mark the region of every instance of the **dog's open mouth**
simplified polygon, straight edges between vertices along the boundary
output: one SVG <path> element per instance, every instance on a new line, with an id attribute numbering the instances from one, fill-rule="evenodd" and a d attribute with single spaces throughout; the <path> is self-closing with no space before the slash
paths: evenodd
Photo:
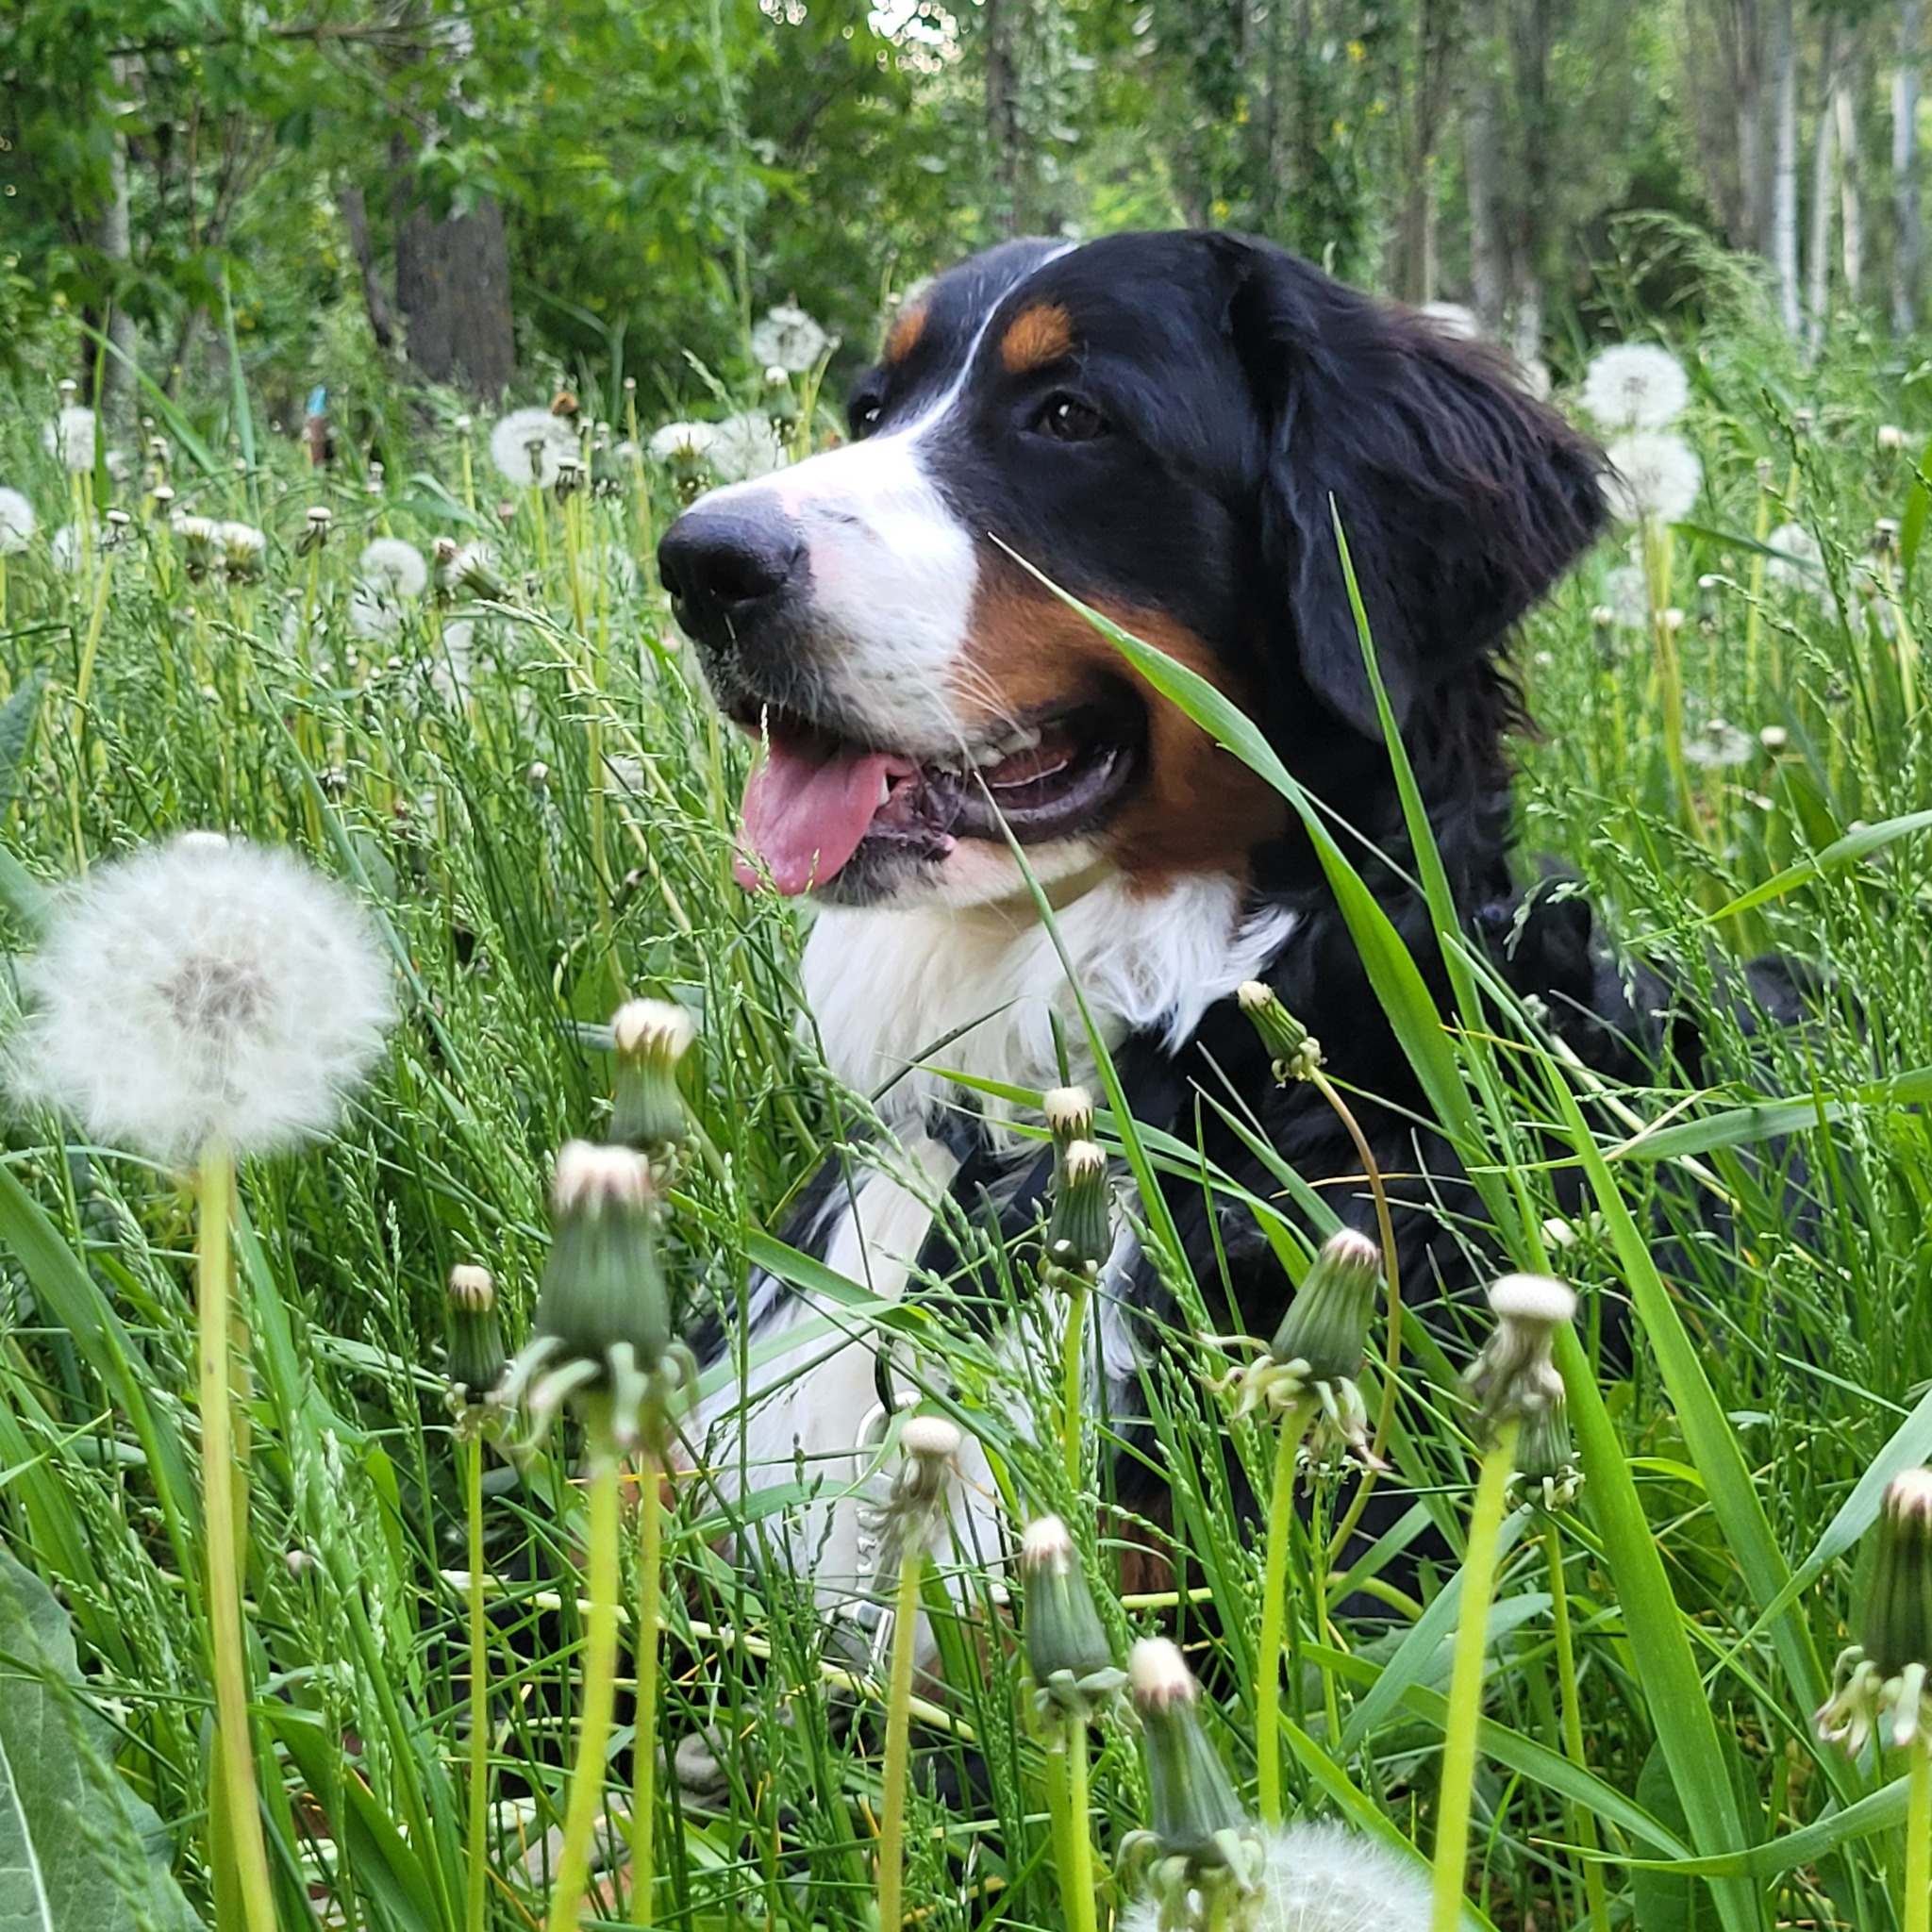
<path id="1" fill-rule="evenodd" d="M 942 859 L 960 838 L 1002 839 L 1001 820 L 1023 843 L 1041 843 L 1090 831 L 1135 774 L 1145 730 L 1137 704 L 1091 704 L 1041 718 L 949 759 L 923 759 L 865 745 L 791 712 L 768 707 L 735 714 L 735 721 L 761 740 L 763 750 L 744 795 L 743 845 L 735 869 L 741 883 L 754 887 L 767 879 L 786 896 L 827 886 L 860 852 L 895 852 L 913 858 Z"/>

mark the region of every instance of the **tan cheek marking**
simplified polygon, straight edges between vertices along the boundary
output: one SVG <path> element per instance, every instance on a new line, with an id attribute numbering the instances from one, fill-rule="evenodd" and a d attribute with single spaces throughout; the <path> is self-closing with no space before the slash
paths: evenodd
<path id="1" fill-rule="evenodd" d="M 903 312 L 894 323 L 889 335 L 885 351 L 885 361 L 895 364 L 901 362 L 910 354 L 922 337 L 927 315 L 926 306 L 921 305 Z"/>
<path id="2" fill-rule="evenodd" d="M 1252 849 L 1282 832 L 1288 808 L 1275 791 L 1131 670 L 1118 651 L 1074 611 L 1054 598 L 1017 588 L 1009 580 L 985 586 L 975 603 L 966 660 L 958 681 L 962 713 L 972 723 L 1072 704 L 1124 676 L 1137 689 L 1149 712 L 1146 768 L 1102 837 L 1110 860 L 1151 891 L 1184 874 L 1244 872 Z M 1135 636 L 1192 669 L 1239 704 L 1243 698 L 1204 640 L 1164 614 L 1095 601 L 1095 607 Z"/>
<path id="3" fill-rule="evenodd" d="M 1071 354 L 1074 344 L 1072 323 L 1066 308 L 1055 304 L 1036 304 L 1026 308 L 1009 325 L 1001 341 L 1002 362 L 1008 373 L 1018 375 L 1047 366 Z"/>

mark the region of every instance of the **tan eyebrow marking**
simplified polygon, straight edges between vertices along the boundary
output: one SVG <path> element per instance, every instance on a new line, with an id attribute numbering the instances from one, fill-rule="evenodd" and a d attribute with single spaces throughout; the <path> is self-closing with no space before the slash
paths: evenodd
<path id="1" fill-rule="evenodd" d="M 1071 354 L 1074 344 L 1073 324 L 1067 310 L 1058 304 L 1038 303 L 1023 310 L 1008 326 L 1001 341 L 1001 358 L 1008 372 L 1017 375 L 1046 366 Z"/>
<path id="2" fill-rule="evenodd" d="M 904 360 L 912 351 L 922 337 L 927 315 L 927 305 L 922 304 L 901 314 L 891 328 L 885 350 L 885 359 L 890 363 L 897 363 Z"/>

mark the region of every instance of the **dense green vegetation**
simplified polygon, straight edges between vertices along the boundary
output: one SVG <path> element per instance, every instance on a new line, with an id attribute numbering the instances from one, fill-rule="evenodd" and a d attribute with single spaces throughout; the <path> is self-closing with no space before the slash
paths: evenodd
<path id="1" fill-rule="evenodd" d="M 1541 736 L 1521 747 L 1524 872 L 1573 873 L 1631 957 L 1666 964 L 1710 1017 L 1693 1086 L 1679 1065 L 1607 1091 L 1457 947 L 1458 1024 L 1445 1033 L 1416 1000 L 1405 959 L 1384 953 L 1378 984 L 1447 1129 L 1480 1179 L 1483 1255 L 1562 1274 L 1585 1298 L 1562 1356 L 1581 1493 L 1508 1492 L 1474 1741 L 1467 1921 L 1499 1931 L 1923 1932 L 1927 1888 L 1908 1886 L 1908 1752 L 1819 1740 L 1835 1660 L 1862 1633 L 1884 1478 L 1932 1457 L 1932 736 L 1924 592 L 1932 408 L 1918 309 L 1916 8 L 1311 1 L 1297 8 L 998 0 L 858 16 L 795 0 L 539 8 L 18 0 L 0 8 L 0 937 L 8 974 L 9 1101 L 0 1151 L 0 1920 L 40 1927 L 258 1925 L 215 1710 L 238 1686 L 253 1707 L 254 1789 L 281 1925 L 504 1929 L 544 1922 L 608 1626 L 577 1413 L 523 1442 L 450 1399 L 445 1284 L 487 1266 L 512 1349 L 535 1316 L 554 1227 L 546 1194 L 560 1148 L 612 1133 L 621 1002 L 674 1001 L 697 1023 L 680 1087 L 691 1136 L 659 1175 L 657 1263 L 680 1324 L 733 1306 L 756 1265 L 806 1272 L 773 1238 L 807 1177 L 865 1138 L 870 1112 L 820 1062 L 796 988 L 801 915 L 735 885 L 729 868 L 745 748 L 716 721 L 650 568 L 656 533 L 708 482 L 804 454 L 838 434 L 835 391 L 920 275 L 1003 233 L 1230 223 L 1291 242 L 1366 284 L 1467 303 L 1648 481 L 1616 533 L 1525 626 L 1515 658 Z M 908 1921 L 929 1928 L 1091 1924 L 1064 1801 L 1064 1706 L 1042 1716 L 1005 1563 L 915 1574 L 948 1668 L 919 1686 L 908 1776 L 885 1719 L 891 1658 L 829 1637 L 808 1590 L 727 1553 L 782 1532 L 824 1472 L 773 1470 L 745 1507 L 627 1465 L 608 1816 L 592 1890 L 608 1917 L 630 1917 L 625 1836 L 647 1524 L 662 1528 L 655 1923 L 841 1928 L 876 1924 L 883 1841 L 902 1846 Z M 1182 1530 L 1171 1589 L 1121 1561 L 1110 1460 L 1069 1457 L 1059 1299 L 1027 1252 L 984 1255 L 1022 1348 L 818 1282 L 854 1323 L 898 1330 L 930 1408 L 987 1447 L 1015 1539 L 1050 1509 L 1069 1524 L 1110 1646 L 1177 1631 L 1242 1804 L 1341 1821 L 1423 1875 L 1442 1817 L 1450 1680 L 1482 1441 L 1459 1375 L 1409 1318 L 1403 1423 L 1383 1444 L 1452 1560 L 1418 1580 L 1387 1550 L 1337 1576 L 1334 1471 L 1314 1476 L 1282 1595 L 1224 1478 L 1229 1445 L 1257 1495 L 1274 1482 L 1278 1431 L 1267 1409 L 1241 1414 L 1205 1307 L 1143 1187 L 1144 1234 L 1186 1311 L 1148 1395 Z M 47 924 L 82 881 L 191 827 L 290 848 L 364 908 L 395 1016 L 337 1132 L 293 1147 L 240 1137 L 232 1316 L 219 1148 L 133 1066 L 94 1068 L 122 1111 L 61 1109 L 25 1075 Z M 1089 1816 L 1105 1926 L 1149 1816 L 1143 1740 L 1120 1700 L 1096 1690 Z M 1637 444 L 1586 381 L 1604 342 L 1664 342 L 1688 374 L 1688 401 Z M 1754 1036 L 1735 961 L 1778 948 L 1807 970 L 1804 1027 Z M 1327 1211 L 1286 1170 L 1265 1218 L 1298 1272 Z M 1099 1138 L 1142 1178 L 1191 1151 L 1103 1111 Z M 1600 1351 L 1595 1316 L 1634 1304 L 1639 1347 L 1627 1371 Z M 1257 1655 L 1264 1621 L 1285 1616 L 1288 1666 L 1276 1703 Z M 216 1627 L 225 1548 L 240 1558 L 240 1625 Z M 1590 1210 L 1559 1213 L 1553 1159 L 1579 1173 Z M 1379 1589 L 1390 1621 L 1364 1628 L 1334 1613 Z M 1372 1417 L 1390 1340 L 1377 1324 L 1362 1380 Z M 205 1419 L 227 1415 L 234 1456 L 205 1455 Z"/>

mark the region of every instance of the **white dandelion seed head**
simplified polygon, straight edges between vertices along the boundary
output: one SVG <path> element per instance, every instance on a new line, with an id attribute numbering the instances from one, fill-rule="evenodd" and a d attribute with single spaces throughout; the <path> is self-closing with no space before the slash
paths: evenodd
<path id="1" fill-rule="evenodd" d="M 654 460 L 669 464 L 690 464 L 702 460 L 708 451 L 717 435 L 717 426 L 708 423 L 676 422 L 662 426 L 650 437 L 646 445 L 647 453 Z"/>
<path id="2" fill-rule="evenodd" d="M 489 441 L 490 458 L 508 483 L 520 488 L 552 488 L 565 458 L 578 458 L 577 435 L 566 421 L 541 406 L 511 410 L 493 425 Z"/>
<path id="3" fill-rule="evenodd" d="M 1640 631 L 1647 629 L 1652 619 L 1647 579 L 1641 566 L 1626 563 L 1613 568 L 1607 573 L 1604 582 L 1606 601 L 1612 624 L 1623 629 Z"/>
<path id="4" fill-rule="evenodd" d="M 427 561 L 415 546 L 403 540 L 378 537 L 368 543 L 358 559 L 357 575 L 364 585 L 400 603 L 420 597 L 427 587 L 429 575 Z"/>
<path id="5" fill-rule="evenodd" d="M 53 421 L 43 425 L 42 441 L 46 452 L 57 458 L 68 473 L 76 474 L 92 471 L 95 466 L 97 443 L 97 419 L 92 409 L 70 404 L 60 408 Z"/>
<path id="6" fill-rule="evenodd" d="M 1694 732 L 1687 735 L 1683 748 L 1685 759 L 1692 765 L 1710 770 L 1729 769 L 1754 760 L 1759 749 L 1758 741 L 1750 733 L 1721 717 L 1712 717 Z"/>
<path id="7" fill-rule="evenodd" d="M 1584 408 L 1606 428 L 1652 430 L 1663 427 L 1680 415 L 1690 400 L 1690 380 L 1681 364 L 1666 349 L 1651 343 L 1625 343 L 1603 350 L 1589 365 L 1581 396 Z"/>
<path id="8" fill-rule="evenodd" d="M 1434 301 L 1422 305 L 1420 312 L 1433 322 L 1441 334 L 1458 340 L 1479 341 L 1482 333 L 1476 313 L 1466 305 L 1449 301 Z"/>
<path id="9" fill-rule="evenodd" d="M 754 360 L 767 370 L 775 367 L 790 374 L 803 374 L 812 369 L 831 343 L 830 336 L 808 313 L 794 304 L 782 304 L 774 308 L 751 331 L 750 345 Z"/>
<path id="10" fill-rule="evenodd" d="M 1797 523 L 1785 523 L 1770 532 L 1765 541 L 1771 550 L 1781 554 L 1766 558 L 1765 575 L 1771 582 L 1811 589 L 1824 577 L 1824 558 L 1822 547 L 1812 533 Z"/>
<path id="11" fill-rule="evenodd" d="M 58 527 L 50 539 L 50 551 L 56 567 L 64 573 L 76 574 L 86 568 L 88 548 L 82 526 L 78 524 L 69 523 Z M 96 557 L 108 546 L 108 533 L 104 525 L 96 525 L 92 547 Z"/>
<path id="12" fill-rule="evenodd" d="M 230 575 L 239 579 L 258 575 L 264 560 L 267 547 L 267 535 L 256 526 L 238 521 L 225 521 L 215 525 L 214 541 L 222 551 L 224 566 Z"/>
<path id="13" fill-rule="evenodd" d="M 1332 1823 L 1299 1823 L 1267 1832 L 1258 1899 L 1249 1932 L 1428 1932 L 1432 1908 L 1431 1887 L 1425 1869 L 1375 1841 Z M 1137 1902 L 1120 1918 L 1120 1932 L 1158 1932 L 1160 1902 L 1148 1896 Z"/>
<path id="14" fill-rule="evenodd" d="M 1694 508 L 1703 483 L 1702 461 L 1681 437 L 1668 432 L 1636 431 L 1608 445 L 1605 452 L 1612 468 L 1608 492 L 1612 512 L 1624 521 L 1637 523 L 1650 517 L 1666 524 L 1680 521 Z"/>
<path id="15" fill-rule="evenodd" d="M 763 475 L 783 466 L 786 460 L 784 446 L 771 419 L 761 410 L 748 410 L 730 416 L 714 425 L 714 434 L 707 455 L 711 469 L 722 483 L 738 482 Z"/>
<path id="16" fill-rule="evenodd" d="M 264 1153 L 325 1134 L 376 1059 L 395 1013 L 389 973 L 362 909 L 349 894 L 284 851 L 192 833 L 98 870 L 67 896 L 23 975 L 34 1004 L 12 1066 L 16 1092 L 64 1108 L 99 1140 L 179 1162 L 214 1139 L 242 1153 Z"/>
<path id="17" fill-rule="evenodd" d="M 37 519 L 32 504 L 25 494 L 11 488 L 0 487 L 0 554 L 17 553 L 25 548 L 36 530 Z"/>

